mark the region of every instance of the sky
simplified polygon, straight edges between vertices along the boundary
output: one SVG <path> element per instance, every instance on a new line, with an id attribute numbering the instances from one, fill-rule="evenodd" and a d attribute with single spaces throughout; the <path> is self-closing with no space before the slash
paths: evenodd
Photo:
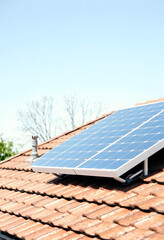
<path id="1" fill-rule="evenodd" d="M 44 96 L 52 96 L 60 104 L 62 97 L 67 94 L 72 93 L 89 100 L 100 101 L 104 103 L 107 107 L 106 112 L 124 107 L 131 106 L 137 103 L 164 97 L 164 0 L 158 0 L 72 0 L 0 0 L 0 117 L 0 131 L 3 135 L 3 137 L 15 141 L 19 139 L 20 133 L 18 130 L 19 124 L 17 120 L 17 112 L 25 108 L 27 104 L 34 100 L 38 100 Z"/>

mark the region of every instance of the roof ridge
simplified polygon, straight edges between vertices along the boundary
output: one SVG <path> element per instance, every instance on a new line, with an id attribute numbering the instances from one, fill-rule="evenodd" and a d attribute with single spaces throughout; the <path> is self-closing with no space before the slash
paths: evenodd
<path id="1" fill-rule="evenodd" d="M 160 99 L 152 100 L 147 100 L 146 102 L 138 103 L 134 106 L 138 106 L 148 104 L 157 102 L 164 101 L 164 98 L 158 98 Z"/>

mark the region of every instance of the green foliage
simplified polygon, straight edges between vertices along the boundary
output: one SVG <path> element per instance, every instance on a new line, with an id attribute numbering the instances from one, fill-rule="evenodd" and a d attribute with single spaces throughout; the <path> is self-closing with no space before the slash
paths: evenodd
<path id="1" fill-rule="evenodd" d="M 13 148 L 13 143 L 12 141 L 8 141 L 3 139 L 1 135 L 0 138 L 0 161 L 4 160 L 12 156 L 17 154 L 17 150 L 14 151 Z"/>

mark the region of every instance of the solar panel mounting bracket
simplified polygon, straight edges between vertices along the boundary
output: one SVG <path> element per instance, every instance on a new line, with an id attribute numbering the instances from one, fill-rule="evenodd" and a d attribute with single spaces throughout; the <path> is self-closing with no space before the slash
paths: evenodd
<path id="1" fill-rule="evenodd" d="M 126 183 L 126 180 L 122 179 L 124 178 L 118 177 L 114 177 L 114 179 L 122 183 Z"/>
<path id="2" fill-rule="evenodd" d="M 134 181 L 140 177 L 144 175 L 145 176 L 149 175 L 148 174 L 148 159 L 147 157 L 144 161 L 143 171 L 142 169 L 133 174 L 132 174 L 125 178 L 125 181 L 123 178 L 117 177 L 114 179 L 125 184 L 128 184 Z"/>
<path id="3" fill-rule="evenodd" d="M 144 160 L 144 176 L 147 176 L 148 174 L 148 158 Z"/>

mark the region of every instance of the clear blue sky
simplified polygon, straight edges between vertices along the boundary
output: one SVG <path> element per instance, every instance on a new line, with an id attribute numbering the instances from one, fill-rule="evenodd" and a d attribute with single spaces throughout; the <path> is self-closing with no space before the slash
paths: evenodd
<path id="1" fill-rule="evenodd" d="M 135 103 L 164 97 L 164 0 L 158 0 L 89 0 L 8 0 L 0 0 L 0 87 L 1 91 L 0 98 L 0 130 L 4 135 L 4 137 L 12 138 L 17 134 L 16 127 L 17 126 L 16 115 L 17 110 L 21 109 L 25 106 L 27 102 L 38 99 L 45 95 L 52 96 L 57 99 L 70 92 L 78 94 L 87 98 L 104 102 L 109 106 L 109 111 L 113 109 L 135 104 Z"/>

